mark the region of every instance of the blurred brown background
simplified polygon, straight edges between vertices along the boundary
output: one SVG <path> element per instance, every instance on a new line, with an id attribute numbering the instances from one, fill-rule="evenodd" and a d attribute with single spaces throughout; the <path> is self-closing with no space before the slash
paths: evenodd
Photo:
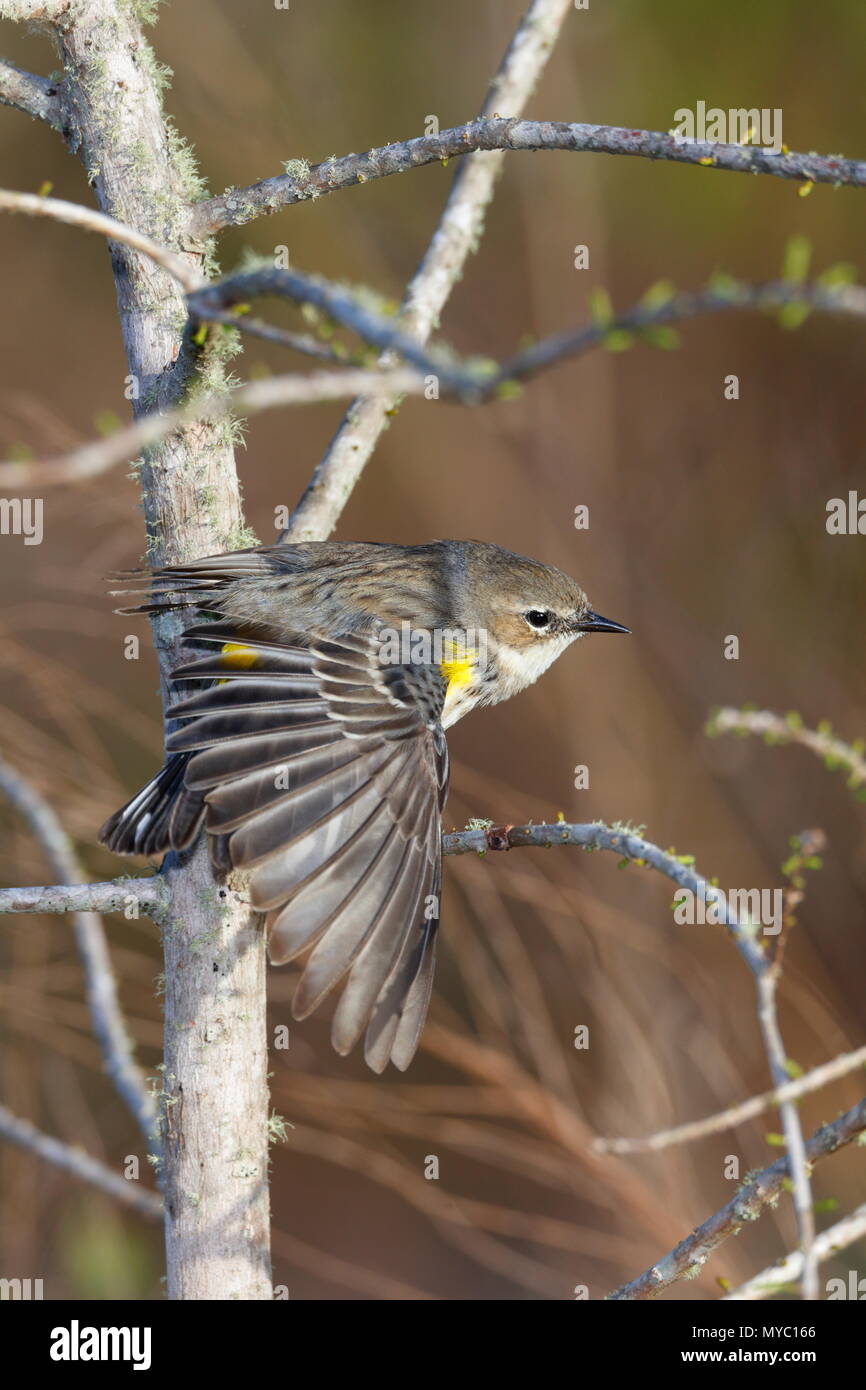
<path id="1" fill-rule="evenodd" d="M 808 1067 L 864 1040 L 866 809 L 806 751 L 702 736 L 710 707 L 747 701 L 832 724 L 849 739 L 866 730 L 862 668 L 864 540 L 825 534 L 825 504 L 862 480 L 863 326 L 813 317 L 795 334 L 752 314 L 687 324 L 680 351 L 600 352 L 540 378 L 517 400 L 476 409 L 408 401 L 342 516 L 340 537 L 411 542 L 442 536 L 486 538 L 573 571 L 600 610 L 633 628 L 631 639 L 584 642 L 521 699 L 459 725 L 450 739 L 455 772 L 448 820 L 630 819 L 731 886 L 777 886 L 790 834 L 820 825 L 830 841 L 789 945 L 780 1016 L 789 1054 Z M 529 851 L 447 862 L 444 943 L 427 1043 L 409 1074 L 372 1081 L 361 1060 L 331 1054 L 327 1016 L 291 1026 L 291 1050 L 273 1053 L 274 1108 L 296 1127 L 273 1154 L 275 1277 L 297 1298 L 569 1299 L 579 1283 L 595 1298 L 639 1271 L 733 1194 L 724 1155 L 739 1155 L 742 1174 L 778 1156 L 763 1138 L 777 1116 L 696 1146 L 620 1164 L 587 1160 L 583 1131 L 638 1134 L 717 1110 L 768 1085 L 747 970 L 718 929 L 674 925 L 669 882 L 634 868 L 618 874 L 614 855 Z M 166 105 L 197 151 L 212 191 L 276 173 L 287 158 L 320 159 L 420 133 L 430 113 L 446 128 L 473 116 L 523 7 L 519 0 L 423 3 L 293 0 L 289 12 L 227 0 L 186 0 L 163 11 L 152 41 L 175 75 Z M 459 349 L 504 358 L 524 334 L 544 335 L 586 318 L 589 288 L 603 284 L 623 309 L 662 276 L 694 288 L 720 267 L 754 281 L 775 276 L 791 232 L 813 239 L 815 268 L 852 260 L 864 276 L 865 193 L 818 187 L 804 200 L 791 183 L 603 155 L 510 154 L 482 245 L 450 302 L 441 331 Z M 112 615 L 105 573 L 140 561 L 144 540 L 135 486 L 122 467 L 93 484 L 47 493 L 43 545 L 2 538 L 3 754 L 51 796 L 96 878 L 130 869 L 93 844 L 101 819 L 156 769 L 161 747 L 159 704 L 146 627 Z M 782 107 L 789 148 L 865 155 L 866 10 L 855 0 L 805 5 L 623 0 L 573 14 L 527 115 L 667 129 L 682 105 Z M 11 218 L 0 222 L 2 281 L 0 451 L 55 452 L 92 436 L 109 412 L 125 419 L 122 357 L 106 246 L 70 229 Z M 31 917 L 2 923 L 0 1098 L 21 1115 L 116 1166 L 142 1146 L 100 1068 L 67 921 Z M 26 1155 L 0 1147 L 0 1274 L 45 1278 L 46 1297 L 160 1298 L 160 1233 Z M 223 238 L 221 265 L 287 244 L 293 265 L 399 296 L 426 244 L 454 174 L 437 165 L 300 205 Z M 239 458 L 250 525 L 271 541 L 274 506 L 295 502 L 342 413 L 335 405 L 254 418 Z M 82 169 L 54 133 L 5 108 L 0 113 L 2 185 L 91 203 Z M 140 1059 L 152 1070 L 160 1058 L 159 945 L 152 925 L 111 920 L 107 926 Z M 725 1248 L 677 1297 L 715 1297 L 717 1275 L 739 1281 L 796 1243 L 788 1199 Z M 815 1192 L 847 1209 L 864 1198 L 863 1151 L 852 1149 L 816 1169 Z M 2 881 L 43 883 L 47 869 L 21 827 L 3 812 Z M 48 44 L 4 24 L 0 49 L 16 63 L 47 74 L 55 63 Z M 856 1077 L 801 1103 L 809 1132 L 860 1096 Z M 297 360 L 252 343 L 238 370 L 289 369 Z M 290 974 L 270 972 L 273 1023 L 289 1022 Z M 142 661 L 123 660 L 122 638 L 141 632 Z M 852 1250 L 825 1274 L 863 1268 L 864 1252 Z M 573 1129 L 556 1128 L 550 1096 L 567 1106 Z M 573 270 L 575 244 L 590 245 L 591 270 Z M 723 400 L 725 374 L 740 375 L 740 401 Z M 575 764 L 590 765 L 590 789 L 573 790 Z M 740 661 L 723 659 L 723 638 L 739 635 Z M 572 527 L 578 503 L 590 506 L 589 532 Z M 440 1181 L 424 1181 L 425 1156 L 439 1156 Z M 590 1050 L 573 1049 L 576 1025 L 590 1026 Z"/>

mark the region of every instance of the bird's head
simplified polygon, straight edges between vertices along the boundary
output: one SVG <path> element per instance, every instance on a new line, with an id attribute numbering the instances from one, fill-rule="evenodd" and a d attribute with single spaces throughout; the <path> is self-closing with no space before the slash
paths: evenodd
<path id="1" fill-rule="evenodd" d="M 466 559 L 466 590 L 472 597 L 472 624 L 487 630 L 501 673 L 516 689 L 532 683 L 571 643 L 592 632 L 629 633 L 629 629 L 595 612 L 580 584 L 558 569 L 487 545 L 473 546 Z"/>

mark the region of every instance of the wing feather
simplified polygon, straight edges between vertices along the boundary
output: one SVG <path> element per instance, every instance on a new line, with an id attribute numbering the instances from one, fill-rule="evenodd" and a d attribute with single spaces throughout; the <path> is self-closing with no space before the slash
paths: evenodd
<path id="1" fill-rule="evenodd" d="M 309 952 L 293 1002 L 295 1017 L 307 1017 L 342 980 L 345 986 L 333 1019 L 332 1038 L 338 1052 L 349 1052 L 367 1027 L 366 1060 L 378 1071 L 390 1060 L 405 1067 L 415 1050 L 430 996 L 436 923 L 429 920 L 431 893 L 437 903 L 441 869 L 441 810 L 447 788 L 447 754 L 439 720 L 446 684 L 436 667 L 386 668 L 379 665 L 376 630 L 326 639 L 310 634 L 283 643 L 250 635 L 224 618 L 187 630 L 188 646 L 209 649 L 176 669 L 173 680 L 210 683 L 174 704 L 169 714 L 181 723 L 168 740 L 169 753 L 184 759 L 184 786 L 191 798 L 205 798 L 205 827 L 224 861 L 250 873 L 251 902 L 267 915 L 271 961 L 278 964 Z M 231 570 L 214 564 L 212 575 L 191 570 L 189 580 L 219 583 Z"/>

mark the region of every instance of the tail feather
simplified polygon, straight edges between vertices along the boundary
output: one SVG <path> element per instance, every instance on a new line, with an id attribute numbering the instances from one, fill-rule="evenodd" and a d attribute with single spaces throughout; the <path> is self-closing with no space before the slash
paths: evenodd
<path id="1" fill-rule="evenodd" d="M 204 812 L 204 801 L 201 793 L 189 791 L 184 784 L 184 775 L 189 753 L 170 754 L 157 775 L 123 807 L 109 818 L 99 832 L 99 841 L 116 853 L 150 856 L 168 851 L 185 849 L 192 843 L 200 827 Z"/>
<path id="2" fill-rule="evenodd" d="M 116 610 L 120 614 L 155 614 L 194 607 L 206 610 L 213 605 L 218 609 L 220 597 L 232 582 L 269 573 L 268 551 L 255 548 L 207 557 L 191 562 L 148 570 L 122 571 L 111 576 L 122 584 L 121 588 L 109 591 L 116 597 L 131 598 L 145 594 L 146 601 Z M 280 557 L 284 562 L 288 559 L 291 547 L 279 547 Z"/>

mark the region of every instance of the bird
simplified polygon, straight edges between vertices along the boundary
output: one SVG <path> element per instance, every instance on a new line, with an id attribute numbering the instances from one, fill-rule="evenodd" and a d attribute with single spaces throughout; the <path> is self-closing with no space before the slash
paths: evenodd
<path id="1" fill-rule="evenodd" d="M 445 731 L 470 711 L 508 699 L 530 685 L 572 644 L 591 633 L 627 633 L 629 629 L 595 612 L 581 586 L 561 570 L 486 542 L 445 540 L 417 545 L 328 541 L 255 547 L 124 575 L 121 595 L 146 599 L 118 612 L 195 615 L 180 639 L 185 659 L 171 671 L 171 686 L 180 696 L 167 710 L 166 760 L 154 778 L 102 826 L 98 839 L 113 852 L 151 856 L 190 849 L 204 826 L 215 872 L 246 871 L 252 906 L 266 916 L 269 960 L 275 966 L 307 956 L 292 1002 L 294 1017 L 304 1019 L 342 982 L 344 986 L 331 1023 L 335 1051 L 346 1056 L 364 1035 L 364 1058 L 374 1072 L 408 1068 L 419 1042 L 432 990 L 442 882 L 442 817 L 450 776 Z"/>

